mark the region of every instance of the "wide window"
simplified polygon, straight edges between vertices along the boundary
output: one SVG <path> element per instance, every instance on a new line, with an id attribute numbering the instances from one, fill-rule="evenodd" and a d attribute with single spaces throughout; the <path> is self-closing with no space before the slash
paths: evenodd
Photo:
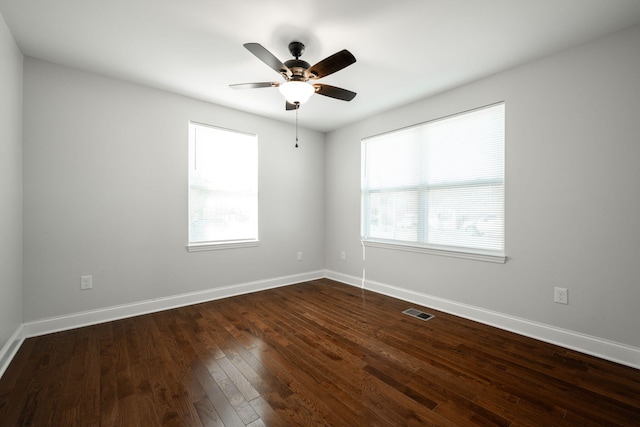
<path id="1" fill-rule="evenodd" d="M 257 136 L 190 122 L 189 127 L 189 250 L 214 249 L 258 244 L 258 151 Z"/>
<path id="2" fill-rule="evenodd" d="M 368 138 L 362 141 L 362 238 L 365 245 L 390 247 L 504 262 L 504 125 L 505 105 L 502 103 Z"/>

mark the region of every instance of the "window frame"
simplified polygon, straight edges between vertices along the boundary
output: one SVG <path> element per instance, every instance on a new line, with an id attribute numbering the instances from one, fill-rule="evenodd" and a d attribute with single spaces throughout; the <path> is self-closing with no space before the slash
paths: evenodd
<path id="1" fill-rule="evenodd" d="M 361 140 L 361 242 L 364 247 L 379 248 L 452 257 L 498 263 L 505 263 L 507 259 L 506 254 L 506 169 L 505 165 L 506 159 L 506 123 L 503 128 L 502 165 L 502 179 L 471 180 L 464 184 L 462 180 L 452 183 L 430 184 L 423 182 L 379 189 L 366 188 L 366 143 L 375 138 L 415 128 L 426 127 L 434 123 L 497 106 L 504 106 L 504 118 L 506 122 L 506 103 L 502 101 L 401 128 L 368 137 Z M 494 250 L 428 243 L 427 233 L 428 224 L 425 218 L 429 216 L 429 209 L 425 208 L 426 204 L 427 193 L 435 189 L 450 188 L 466 188 L 480 184 L 485 186 L 494 185 L 502 185 L 502 250 Z M 371 210 L 370 195 L 376 192 L 382 193 L 394 191 L 407 191 L 412 189 L 418 193 L 419 214 L 423 217 L 417 221 L 417 236 L 416 242 L 371 236 L 368 228 L 371 224 L 370 215 Z"/>
<path id="2" fill-rule="evenodd" d="M 188 194 L 187 209 L 187 244 L 186 248 L 188 252 L 194 252 L 214 250 L 219 250 L 258 246 L 260 242 L 259 236 L 259 152 L 258 135 L 253 133 L 245 132 L 204 123 L 193 121 L 188 121 L 188 166 L 187 189 Z M 191 221 L 192 215 L 191 198 L 189 195 L 192 185 L 192 161 L 191 157 L 195 155 L 195 136 L 194 132 L 196 127 L 200 127 L 207 128 L 239 135 L 249 136 L 255 138 L 255 163 L 256 171 L 255 196 L 256 200 L 255 225 L 256 229 L 255 238 L 231 239 L 226 239 L 207 241 L 191 241 Z"/>

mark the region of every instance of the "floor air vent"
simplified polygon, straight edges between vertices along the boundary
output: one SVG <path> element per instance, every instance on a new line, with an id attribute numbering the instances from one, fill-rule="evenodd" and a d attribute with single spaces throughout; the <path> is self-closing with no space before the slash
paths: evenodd
<path id="1" fill-rule="evenodd" d="M 403 312 L 403 313 L 413 317 L 415 317 L 424 321 L 428 320 L 434 317 L 433 315 L 411 308 L 408 309 L 404 311 Z"/>

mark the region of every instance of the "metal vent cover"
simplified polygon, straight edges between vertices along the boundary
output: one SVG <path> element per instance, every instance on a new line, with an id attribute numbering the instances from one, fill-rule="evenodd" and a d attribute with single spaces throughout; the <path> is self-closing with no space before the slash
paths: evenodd
<path id="1" fill-rule="evenodd" d="M 410 308 L 406 310 L 402 312 L 402 313 L 419 319 L 425 321 L 429 320 L 436 316 L 421 311 L 413 308 Z"/>

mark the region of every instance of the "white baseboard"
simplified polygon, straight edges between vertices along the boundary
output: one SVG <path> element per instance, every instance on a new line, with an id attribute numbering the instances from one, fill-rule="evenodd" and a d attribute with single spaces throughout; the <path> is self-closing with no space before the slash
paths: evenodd
<path id="1" fill-rule="evenodd" d="M 322 270 L 281 277 L 155 299 L 26 322 L 19 327 L 0 352 L 0 378 L 9 365 L 25 338 L 116 320 L 209 301 L 279 287 L 326 277 L 340 282 L 365 289 L 476 321 L 485 324 L 598 357 L 638 369 L 640 369 L 640 349 L 626 345 L 567 330 L 432 296 L 369 280 L 363 282 L 362 278 L 327 270 Z"/>
<path id="2" fill-rule="evenodd" d="M 32 337 L 111 321 L 165 310 L 210 301 L 239 295 L 293 284 L 323 278 L 325 274 L 324 270 L 280 277 L 194 292 L 115 306 L 64 315 L 27 322 L 23 324 L 25 337 Z"/>
<path id="3" fill-rule="evenodd" d="M 17 329 L 12 335 L 0 351 L 0 378 L 2 376 L 8 367 L 13 358 L 21 346 L 25 338 L 23 325 L 19 325 Z"/>
<path id="4" fill-rule="evenodd" d="M 458 316 L 563 347 L 635 368 L 640 370 L 640 348 L 634 347 L 592 336 L 544 324 L 469 305 L 404 289 L 390 285 L 369 280 L 364 280 L 364 289 L 386 295 Z M 332 271 L 326 271 L 325 276 L 330 279 L 354 286 L 363 287 L 363 281 L 361 277 L 352 276 Z"/>

